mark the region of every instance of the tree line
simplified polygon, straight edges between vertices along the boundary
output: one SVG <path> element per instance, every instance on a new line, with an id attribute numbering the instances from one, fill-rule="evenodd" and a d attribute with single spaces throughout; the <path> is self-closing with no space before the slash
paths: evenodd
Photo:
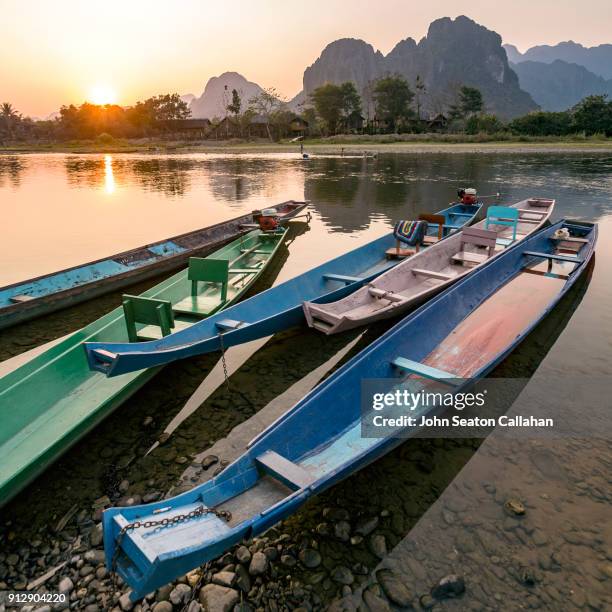
<path id="1" fill-rule="evenodd" d="M 387 75 L 370 84 L 367 89 L 368 118 L 363 117 L 363 100 L 354 83 L 326 84 L 315 89 L 305 102 L 299 115 L 308 125 L 307 136 L 331 136 L 339 134 L 419 133 L 438 132 L 473 135 L 477 134 L 529 136 L 567 136 L 576 134 L 612 136 L 612 102 L 604 95 L 592 95 L 585 98 L 572 108 L 561 112 L 536 111 L 506 122 L 486 110 L 486 101 L 479 89 L 465 85 L 457 87 L 453 100 L 439 116 L 425 120 L 422 116 L 423 99 L 427 89 L 419 76 L 412 87 L 401 75 Z M 37 122 L 22 115 L 8 101 L 0 105 L 0 142 L 39 140 L 56 141 L 77 139 L 154 137 L 164 131 L 163 121 L 187 119 L 192 115 L 188 105 L 177 93 L 154 96 L 131 106 L 83 104 L 62 106 L 56 119 Z M 273 141 L 290 134 L 289 127 L 298 115 L 288 108 L 287 101 L 273 88 L 268 88 L 246 102 L 235 88 L 224 104 L 225 117 L 213 118 L 213 126 L 223 121 L 231 122 L 233 135 L 251 137 L 250 127 L 256 117 L 265 127 L 265 135 Z"/>

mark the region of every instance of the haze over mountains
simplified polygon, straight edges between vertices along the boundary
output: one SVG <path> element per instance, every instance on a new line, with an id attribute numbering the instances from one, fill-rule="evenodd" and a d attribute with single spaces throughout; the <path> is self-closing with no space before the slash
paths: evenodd
<path id="1" fill-rule="evenodd" d="M 485 110 L 506 119 L 522 115 L 539 107 L 545 110 L 565 110 L 590 94 L 612 94 L 612 44 L 588 48 L 571 41 L 552 46 L 545 45 L 533 47 L 521 54 L 514 45 L 503 45 L 500 35 L 464 16 L 455 19 L 441 18 L 431 23 L 427 35 L 418 42 L 411 38 L 402 39 L 386 56 L 365 41 L 351 38 L 333 41 L 325 47 L 316 61 L 305 69 L 303 76 L 303 89 L 288 103 L 293 110 L 299 111 L 316 88 L 328 82 L 339 84 L 345 81 L 353 81 L 362 97 L 364 116 L 374 116 L 371 82 L 388 74 L 399 74 L 407 80 L 414 91 L 417 74 L 426 86 L 421 98 L 422 115 L 426 117 L 447 110 L 455 101 L 457 89 L 464 84 L 481 89 L 485 103 Z M 193 117 L 223 117 L 234 87 L 240 93 L 245 108 L 249 99 L 262 91 L 262 87 L 235 72 L 227 72 L 209 80 L 201 97 L 188 97 Z"/>

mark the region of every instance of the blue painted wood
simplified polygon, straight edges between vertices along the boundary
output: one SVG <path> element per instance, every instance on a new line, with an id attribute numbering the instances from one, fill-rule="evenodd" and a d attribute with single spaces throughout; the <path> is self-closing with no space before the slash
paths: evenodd
<path id="1" fill-rule="evenodd" d="M 360 277 L 350 276 L 338 274 L 323 274 L 325 280 L 338 281 L 347 283 L 347 284 L 361 281 L 362 279 Z"/>
<path id="2" fill-rule="evenodd" d="M 118 534 L 123 526 L 134 521 L 159 520 L 158 510 L 170 507 L 169 517 L 192 510 L 201 505 L 222 510 L 227 503 L 239 504 L 242 509 L 254 508 L 244 519 L 231 526 L 210 518 L 183 522 L 179 530 L 170 526 L 166 529 L 144 528 L 127 531 L 121 542 L 118 571 L 133 589 L 133 597 L 141 597 L 197 566 L 220 555 L 243 538 L 256 536 L 294 512 L 310 498 L 384 455 L 419 429 L 407 425 L 381 438 L 366 438 L 361 435 L 361 380 L 366 379 L 397 378 L 392 362 L 398 354 L 411 362 L 420 363 L 467 317 L 500 288 L 525 268 L 524 251 L 546 252 L 551 246 L 550 236 L 564 224 L 560 222 L 508 248 L 499 256 L 418 309 L 345 364 L 269 427 L 248 446 L 243 455 L 213 479 L 173 498 L 142 506 L 111 508 L 103 514 L 105 551 L 108 567 L 114 557 Z M 484 376 L 510 353 L 570 289 L 592 258 L 597 235 L 597 227 L 589 224 L 580 230 L 589 241 L 581 250 L 581 261 L 543 308 L 525 328 L 475 373 L 475 379 Z M 291 493 L 282 493 L 270 503 L 258 495 L 263 472 L 287 476 L 293 465 L 305 470 L 312 480 L 307 486 Z M 431 406 L 423 406 L 414 412 L 415 418 L 432 412 Z M 262 457 L 271 457 L 266 462 L 270 470 L 262 470 Z"/>
<path id="3" fill-rule="evenodd" d="M 287 486 L 294 489 L 301 489 L 310 485 L 313 481 L 312 476 L 303 468 L 286 459 L 286 458 L 271 450 L 267 450 L 255 459 L 257 465 L 266 473 L 271 475 Z"/>
<path id="4" fill-rule="evenodd" d="M 429 379 L 444 382 L 448 384 L 454 384 L 453 381 L 457 379 L 457 375 L 432 367 L 426 365 L 422 363 L 401 357 L 396 357 L 391 363 L 394 367 L 407 372 L 416 374 Z"/>
<path id="5" fill-rule="evenodd" d="M 490 206 L 487 211 L 487 215 L 485 228 L 489 229 L 490 224 L 512 227 L 513 231 L 512 240 L 516 240 L 516 236 L 519 219 L 519 212 L 517 209 L 505 206 Z"/>
<path id="6" fill-rule="evenodd" d="M 543 258 L 558 261 L 563 261 L 568 262 L 577 263 L 581 260 L 579 258 L 565 255 L 542 252 L 530 251 L 525 251 L 524 254 L 526 256 L 531 256 Z"/>
<path id="7" fill-rule="evenodd" d="M 390 233 L 308 271 L 292 279 L 256 295 L 200 322 L 185 330 L 174 333 L 162 340 L 135 344 L 105 343 L 84 343 L 90 369 L 114 376 L 128 372 L 156 366 L 180 359 L 220 349 L 218 321 L 229 318 L 249 324 L 226 332 L 222 335 L 225 348 L 267 336 L 304 323 L 302 305 L 304 301 L 319 303 L 333 302 L 348 295 L 398 263 L 399 260 L 386 260 L 385 251 L 395 245 L 394 234 Z M 437 213 L 446 217 L 457 212 L 471 213 L 472 217 L 465 220 L 461 228 L 477 217 L 482 205 L 456 204 Z M 344 287 L 331 289 L 326 277 L 332 276 L 358 279 L 353 282 L 347 282 Z M 437 235 L 437 228 L 429 225 L 428 234 Z"/>

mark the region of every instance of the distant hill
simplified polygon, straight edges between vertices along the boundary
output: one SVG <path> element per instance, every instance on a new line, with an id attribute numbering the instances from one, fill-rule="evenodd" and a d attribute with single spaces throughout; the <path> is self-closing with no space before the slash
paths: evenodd
<path id="1" fill-rule="evenodd" d="M 226 108 L 227 104 L 231 103 L 233 89 L 237 90 L 243 101 L 243 111 L 247 107 L 249 99 L 257 95 L 263 91 L 261 87 L 255 83 L 249 81 L 239 73 L 235 72 L 226 72 L 217 77 L 213 77 L 209 79 L 201 96 L 192 100 L 190 104 L 190 108 L 192 112 L 192 117 L 197 118 L 205 118 L 224 117 L 226 114 Z"/>
<path id="2" fill-rule="evenodd" d="M 455 99 L 458 88 L 464 84 L 479 88 L 482 92 L 487 110 L 508 118 L 526 113 L 538 107 L 528 93 L 521 90 L 516 74 L 510 69 L 499 35 L 462 15 L 453 20 L 449 18 L 438 19 L 430 25 L 427 36 L 418 43 L 410 38 L 403 40 L 386 56 L 365 41 L 348 38 L 335 41 L 326 46 L 317 60 L 305 70 L 303 78 L 303 91 L 291 102 L 294 107 L 305 100 L 315 88 L 327 82 L 338 83 L 345 81 L 354 81 L 362 96 L 364 111 L 372 108 L 372 98 L 368 87 L 370 82 L 387 74 L 399 74 L 405 77 L 413 88 L 418 74 L 424 82 L 427 90 L 421 103 L 424 113 L 435 113 L 445 110 Z"/>
<path id="3" fill-rule="evenodd" d="M 612 44 L 604 44 L 592 47 L 586 47 L 573 41 L 567 41 L 552 45 L 541 45 L 532 47 L 525 52 L 521 54 L 514 45 L 504 45 L 509 61 L 516 64 L 526 61 L 533 61 L 547 63 L 551 63 L 557 60 L 577 64 L 584 67 L 591 72 L 606 79 L 612 79 Z"/>
<path id="4" fill-rule="evenodd" d="M 543 110 L 556 111 L 565 110 L 573 106 L 586 96 L 594 94 L 607 94 L 612 96 L 612 80 L 607 80 L 591 72 L 581 65 L 560 60 L 556 60 L 550 63 L 531 61 L 510 64 L 513 70 L 517 73 L 521 88 L 530 93 L 535 102 L 539 104 Z"/>
<path id="5" fill-rule="evenodd" d="M 185 94 L 180 96 L 181 100 L 185 102 L 189 105 L 191 104 L 191 102 L 197 97 L 193 94 L 189 93 L 190 94 Z"/>

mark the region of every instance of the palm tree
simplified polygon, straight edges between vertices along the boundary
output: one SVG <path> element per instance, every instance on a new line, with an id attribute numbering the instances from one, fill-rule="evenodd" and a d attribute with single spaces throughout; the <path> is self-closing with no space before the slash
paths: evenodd
<path id="1" fill-rule="evenodd" d="M 0 105 L 0 116 L 1 122 L 4 127 L 4 131 L 9 135 L 7 136 L 12 137 L 14 124 L 17 120 L 19 118 L 19 114 L 16 110 L 11 103 L 5 102 Z"/>

